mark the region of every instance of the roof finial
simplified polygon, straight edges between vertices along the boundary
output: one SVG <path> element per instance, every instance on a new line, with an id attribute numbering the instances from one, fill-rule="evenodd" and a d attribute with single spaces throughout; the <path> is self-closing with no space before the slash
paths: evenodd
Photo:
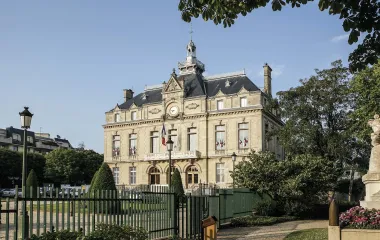
<path id="1" fill-rule="evenodd" d="M 190 29 L 190 33 L 189 31 L 190 34 L 190 38 L 192 42 L 192 37 L 193 31 L 192 26 L 192 22 L 189 24 L 191 24 Z"/>

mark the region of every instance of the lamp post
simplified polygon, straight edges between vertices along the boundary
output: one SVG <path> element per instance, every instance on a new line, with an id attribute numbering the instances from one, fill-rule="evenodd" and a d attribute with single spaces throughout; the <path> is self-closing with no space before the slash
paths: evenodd
<path id="1" fill-rule="evenodd" d="M 25 199 L 26 195 L 26 185 L 27 163 L 27 129 L 29 129 L 31 125 L 31 121 L 33 116 L 33 114 L 29 112 L 28 107 L 24 107 L 23 111 L 19 113 L 21 122 L 21 126 L 24 130 L 23 145 L 24 143 L 23 150 L 23 158 L 22 179 L 22 195 L 23 199 L 22 204 L 22 239 L 28 239 L 28 231 L 27 227 L 28 225 L 27 220 L 26 203 Z"/>
<path id="2" fill-rule="evenodd" d="M 173 146 L 174 142 L 171 140 L 171 136 L 169 136 L 167 143 L 166 141 L 167 150 L 169 154 L 169 175 L 168 179 L 169 183 L 168 182 L 169 189 L 170 191 L 171 183 L 171 173 L 172 173 L 171 171 L 172 167 L 171 169 L 172 164 L 171 153 L 173 150 Z"/>
<path id="3" fill-rule="evenodd" d="M 231 156 L 233 164 L 233 188 L 235 188 L 235 166 L 236 158 L 237 156 L 235 152 L 233 152 L 233 154 Z"/>

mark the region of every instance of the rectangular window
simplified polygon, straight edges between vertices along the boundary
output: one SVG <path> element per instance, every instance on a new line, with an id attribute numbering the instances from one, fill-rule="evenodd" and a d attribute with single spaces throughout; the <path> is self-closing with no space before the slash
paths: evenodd
<path id="1" fill-rule="evenodd" d="M 132 112 L 131 113 L 131 120 L 136 120 L 137 118 L 137 113 L 138 112 L 134 111 Z"/>
<path id="2" fill-rule="evenodd" d="M 188 128 L 188 150 L 191 151 L 197 150 L 197 135 L 196 128 Z"/>
<path id="3" fill-rule="evenodd" d="M 239 145 L 239 149 L 248 149 L 249 147 L 249 142 L 248 127 L 248 123 L 242 123 L 238 124 L 238 133 Z"/>
<path id="4" fill-rule="evenodd" d="M 27 136 L 27 140 L 29 143 L 33 143 L 33 137 L 29 136 Z"/>
<path id="5" fill-rule="evenodd" d="M 225 127 L 224 125 L 220 125 L 215 127 L 215 140 L 216 138 L 215 149 L 218 150 L 225 150 L 226 141 L 225 138 Z"/>
<path id="6" fill-rule="evenodd" d="M 172 141 L 174 142 L 173 147 L 173 151 L 177 151 L 179 150 L 178 147 L 178 141 L 177 130 L 175 129 L 171 129 L 173 130 L 169 130 L 169 136 L 170 136 Z"/>
<path id="7" fill-rule="evenodd" d="M 224 109 L 224 104 L 223 100 L 218 100 L 217 103 L 217 110 L 220 110 Z"/>
<path id="8" fill-rule="evenodd" d="M 216 166 L 216 183 L 223 183 L 224 181 L 224 163 L 217 163 Z"/>
<path id="9" fill-rule="evenodd" d="M 268 151 L 269 151 L 269 125 L 267 124 L 265 124 L 265 133 L 264 137 L 265 141 L 265 150 Z"/>
<path id="10" fill-rule="evenodd" d="M 159 141 L 159 132 L 157 131 L 153 131 L 155 132 L 151 132 L 151 153 L 159 153 L 160 142 Z"/>
<path id="11" fill-rule="evenodd" d="M 119 183 L 119 167 L 113 167 L 112 172 L 113 170 L 113 175 L 115 183 L 117 186 Z"/>
<path id="12" fill-rule="evenodd" d="M 130 167 L 129 169 L 130 181 L 130 185 L 132 185 L 136 184 L 136 167 Z"/>
<path id="13" fill-rule="evenodd" d="M 247 107 L 247 98 L 246 97 L 242 97 L 241 99 L 240 97 L 240 107 Z"/>
<path id="14" fill-rule="evenodd" d="M 118 113 L 116 113 L 114 117 L 115 118 L 114 121 L 116 122 L 120 122 L 120 114 Z"/>
<path id="15" fill-rule="evenodd" d="M 112 152 L 112 156 L 115 157 L 120 155 L 120 136 L 118 135 L 114 135 L 113 138 Z"/>
<path id="16" fill-rule="evenodd" d="M 130 134 L 129 137 L 129 155 L 132 156 L 136 156 L 137 154 L 137 134 Z"/>
<path id="17" fill-rule="evenodd" d="M 17 134 L 13 134 L 12 136 L 13 140 L 20 141 L 21 141 L 21 135 Z"/>

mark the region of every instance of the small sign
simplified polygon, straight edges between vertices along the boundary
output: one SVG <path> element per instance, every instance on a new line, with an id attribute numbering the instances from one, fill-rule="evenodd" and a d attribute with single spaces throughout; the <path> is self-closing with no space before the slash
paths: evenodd
<path id="1" fill-rule="evenodd" d="M 210 216 L 202 221 L 202 226 L 204 233 L 204 240 L 215 240 L 217 239 L 217 235 L 216 228 L 217 218 L 214 216 Z"/>

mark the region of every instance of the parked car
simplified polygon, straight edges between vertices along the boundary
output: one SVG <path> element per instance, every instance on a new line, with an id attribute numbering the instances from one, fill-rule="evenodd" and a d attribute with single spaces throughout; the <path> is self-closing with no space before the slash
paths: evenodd
<path id="1" fill-rule="evenodd" d="M 14 197 L 15 195 L 15 189 L 3 189 L 2 193 L 2 197 Z"/>

